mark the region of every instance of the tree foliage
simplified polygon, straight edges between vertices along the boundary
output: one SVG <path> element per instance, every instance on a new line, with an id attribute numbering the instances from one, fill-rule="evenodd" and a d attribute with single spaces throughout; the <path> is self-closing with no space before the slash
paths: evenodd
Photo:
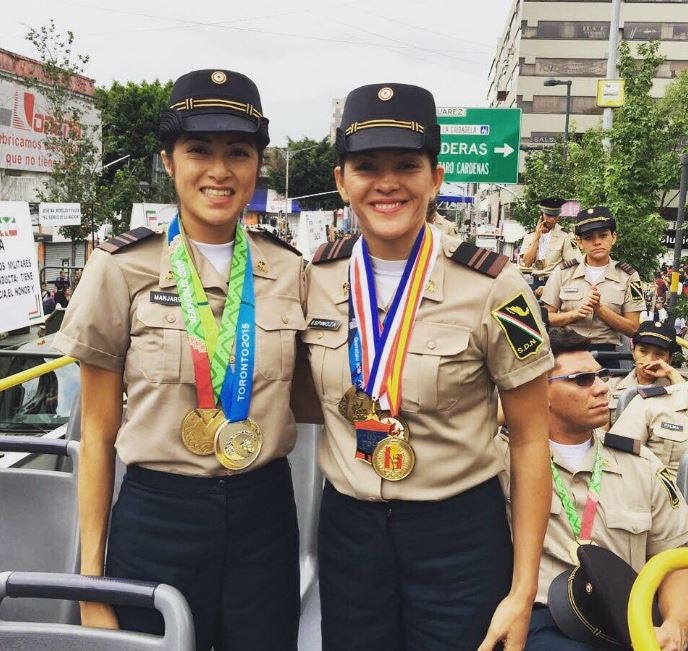
<path id="1" fill-rule="evenodd" d="M 337 155 L 335 147 L 329 143 L 329 139 L 325 138 L 319 141 L 308 138 L 304 138 L 298 141 L 288 140 L 289 162 L 289 197 L 295 197 L 337 190 L 333 175 L 333 170 L 337 161 Z M 280 193 L 285 193 L 286 167 L 286 155 L 282 149 L 276 164 L 268 170 L 268 176 L 269 186 Z M 334 193 L 329 195 L 317 196 L 311 198 L 299 200 L 302 207 L 308 210 L 317 209 L 330 210 L 342 205 L 338 194 Z"/>
<path id="2" fill-rule="evenodd" d="M 559 196 L 580 201 L 582 206 L 607 205 L 616 218 L 619 237 L 612 253 L 614 258 L 630 262 L 646 280 L 657 267 L 657 259 L 665 249 L 661 241 L 666 224 L 658 211 L 670 202 L 678 182 L 678 153 L 686 137 L 688 81 L 682 77 L 669 88 L 665 100 L 658 102 L 650 96 L 656 68 L 664 61 L 657 42 L 638 44 L 636 59 L 632 54 L 628 43 L 622 42 L 619 47 L 618 67 L 620 76 L 625 80 L 625 105 L 615 111 L 612 129 L 604 133 L 600 128 L 588 130 L 579 141 L 570 143 L 568 160 L 563 161 L 559 143 L 551 150 L 532 152 L 526 161 L 524 197 L 516 212 L 517 219 L 530 228 L 537 214 L 537 197 Z"/>
<path id="3" fill-rule="evenodd" d="M 45 73 L 45 79 L 31 79 L 28 84 L 39 91 L 46 99 L 48 113 L 52 118 L 52 127 L 46 129 L 45 148 L 52 161 L 51 173 L 38 197 L 40 201 L 81 203 L 87 218 L 81 226 L 61 227 L 60 232 L 73 241 L 83 241 L 91 231 L 90 220 L 94 218 L 97 188 L 97 170 L 100 160 L 100 152 L 98 148 L 97 126 L 86 124 L 84 120 L 88 107 L 84 99 L 70 89 L 70 82 L 74 76 L 83 74 L 89 57 L 74 52 L 74 34 L 70 31 L 60 35 L 51 19 L 48 25 L 28 31 L 26 38 L 35 48 Z"/>

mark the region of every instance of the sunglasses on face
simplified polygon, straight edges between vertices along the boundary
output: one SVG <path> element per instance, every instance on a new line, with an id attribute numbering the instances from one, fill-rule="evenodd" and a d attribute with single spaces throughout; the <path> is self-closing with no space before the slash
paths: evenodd
<path id="1" fill-rule="evenodd" d="M 594 383 L 595 379 L 599 377 L 602 381 L 606 382 L 610 375 L 609 369 L 603 368 L 593 372 L 583 372 L 565 375 L 555 376 L 548 378 L 549 382 L 560 380 L 567 380 L 575 382 L 579 387 L 591 387 Z"/>

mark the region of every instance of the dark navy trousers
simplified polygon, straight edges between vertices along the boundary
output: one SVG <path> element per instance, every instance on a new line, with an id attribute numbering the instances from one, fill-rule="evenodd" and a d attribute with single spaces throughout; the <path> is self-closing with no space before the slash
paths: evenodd
<path id="1" fill-rule="evenodd" d="M 485 636 L 495 608 L 509 591 L 512 577 L 512 547 L 502 491 L 496 478 L 449 499 L 435 502 L 392 501 L 388 502 L 366 502 L 340 494 L 328 482 L 324 489 L 319 528 L 320 589 L 322 610 L 323 651 L 475 651 Z"/>
<path id="2" fill-rule="evenodd" d="M 525 651 L 595 651 L 595 648 L 583 643 L 572 640 L 563 634 L 559 629 L 553 619 L 548 608 L 543 606 L 537 607 L 533 609 Z"/>
<path id="3" fill-rule="evenodd" d="M 129 467 L 113 512 L 107 552 L 106 576 L 167 583 L 179 589 L 187 599 L 193 614 L 198 651 L 279 651 L 296 651 L 300 605 L 298 529 L 290 469 L 286 459 L 280 459 L 261 468 L 244 474 L 221 478 L 192 477 L 154 471 L 134 466 Z M 130 607 L 116 607 L 122 629 L 163 634 L 163 618 L 154 610 Z"/>

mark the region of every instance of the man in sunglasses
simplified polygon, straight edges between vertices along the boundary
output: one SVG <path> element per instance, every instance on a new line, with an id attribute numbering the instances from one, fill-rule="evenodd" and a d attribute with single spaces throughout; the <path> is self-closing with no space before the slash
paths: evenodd
<path id="1" fill-rule="evenodd" d="M 552 505 L 539 572 L 538 587 L 525 651 L 586 651 L 593 648 L 583 641 L 571 639 L 561 632 L 548 608 L 548 592 L 554 578 L 578 564 L 578 546 L 590 543 L 604 547 L 639 571 L 649 557 L 662 551 L 688 545 L 688 506 L 659 459 L 638 441 L 617 434 L 604 434 L 601 429 L 607 422 L 608 401 L 607 370 L 601 367 L 589 352 L 590 340 L 566 328 L 552 328 L 549 334 L 555 365 L 549 376 L 551 470 L 553 481 Z M 664 622 L 655 631 L 661 649 L 685 649 L 688 642 L 688 570 L 679 570 L 667 576 L 659 589 L 659 603 Z M 500 435 L 495 441 L 504 456 L 506 469 L 501 478 L 505 495 L 509 495 L 508 439 Z"/>

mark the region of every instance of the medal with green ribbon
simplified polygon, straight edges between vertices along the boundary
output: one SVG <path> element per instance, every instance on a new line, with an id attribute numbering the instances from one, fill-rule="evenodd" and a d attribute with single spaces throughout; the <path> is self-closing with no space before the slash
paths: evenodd
<path id="1" fill-rule="evenodd" d="M 182 441 L 192 453 L 204 456 L 215 453 L 221 463 L 232 469 L 243 469 L 257 458 L 262 442 L 260 428 L 248 417 L 253 379 L 253 370 L 255 355 L 255 300 L 251 259 L 246 235 L 241 225 L 237 224 L 226 299 L 219 327 L 216 322 L 201 280 L 192 261 L 179 217 L 175 216 L 168 226 L 168 245 L 172 271 L 177 287 L 191 351 L 196 384 L 197 406 L 186 415 L 182 424 Z M 242 436 L 240 442 L 234 441 L 236 434 L 218 450 L 218 438 L 229 429 L 243 435 L 247 429 L 249 436 Z M 238 337 L 236 369 L 231 355 Z M 230 464 L 226 458 L 237 459 Z"/>
<path id="2" fill-rule="evenodd" d="M 572 561 L 576 566 L 578 562 L 577 550 L 580 545 L 592 543 L 592 531 L 594 520 L 599 503 L 599 498 L 603 465 L 602 460 L 602 447 L 599 439 L 597 439 L 592 473 L 588 486 L 587 496 L 582 519 L 579 515 L 562 479 L 552 459 L 550 459 L 551 472 L 556 493 L 560 499 L 571 528 L 574 539 L 569 548 L 569 553 Z"/>

